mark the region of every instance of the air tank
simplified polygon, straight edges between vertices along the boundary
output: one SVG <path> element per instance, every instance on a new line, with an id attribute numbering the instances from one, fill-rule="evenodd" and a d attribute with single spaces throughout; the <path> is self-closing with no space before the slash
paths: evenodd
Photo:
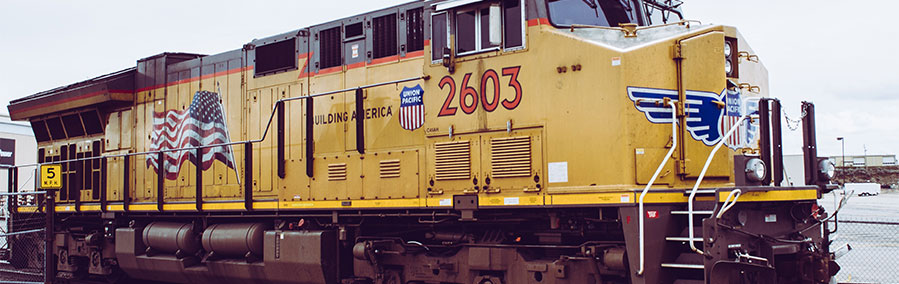
<path id="1" fill-rule="evenodd" d="M 162 222 L 152 222 L 143 229 L 143 243 L 155 252 L 171 254 L 189 255 L 197 252 L 201 248 L 199 239 L 193 225 L 188 223 Z"/>
<path id="2" fill-rule="evenodd" d="M 203 248 L 217 257 L 232 258 L 241 258 L 251 256 L 261 257 L 263 253 L 264 232 L 267 227 L 263 224 L 259 223 L 242 223 L 238 224 L 217 224 L 211 225 L 203 232 L 202 241 Z"/>

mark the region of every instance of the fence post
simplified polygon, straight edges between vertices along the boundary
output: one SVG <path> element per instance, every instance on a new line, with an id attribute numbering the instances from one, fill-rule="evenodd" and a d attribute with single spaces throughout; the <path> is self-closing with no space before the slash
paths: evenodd
<path id="1" fill-rule="evenodd" d="M 49 284 L 54 282 L 56 272 L 55 270 L 57 261 L 55 257 L 53 249 L 55 236 L 54 232 L 55 218 L 55 190 L 51 189 L 46 189 L 45 200 L 45 216 L 46 220 L 45 231 L 45 255 L 44 259 L 45 263 L 44 279 L 44 283 Z"/>
<path id="2" fill-rule="evenodd" d="M 17 175 L 17 169 L 14 167 L 10 167 L 8 170 L 8 192 L 18 192 Z M 9 210 L 11 214 L 17 212 L 18 200 L 18 196 L 10 195 L 7 201 Z"/>

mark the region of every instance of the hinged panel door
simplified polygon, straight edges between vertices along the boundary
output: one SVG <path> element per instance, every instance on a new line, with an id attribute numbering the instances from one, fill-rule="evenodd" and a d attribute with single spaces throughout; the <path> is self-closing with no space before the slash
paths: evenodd
<path id="1" fill-rule="evenodd" d="M 683 86 L 687 95 L 686 109 L 699 109 L 700 112 L 685 112 L 686 127 L 681 127 L 682 143 L 677 147 L 684 147 L 686 159 L 680 173 L 690 177 L 695 177 L 699 175 L 713 147 L 726 133 L 728 129 L 722 129 L 722 121 L 708 121 L 710 116 L 702 114 L 710 112 L 706 107 L 716 107 L 707 104 L 713 104 L 715 100 L 723 101 L 723 98 L 708 98 L 707 96 L 720 96 L 726 86 L 725 69 L 725 58 L 723 54 L 724 42 L 724 34 L 720 32 L 708 32 L 682 41 L 681 51 L 682 61 Z M 732 175 L 732 153 L 726 149 L 722 149 L 717 152 L 705 177 L 728 177 Z M 707 128 L 718 128 L 718 131 L 702 131 Z M 719 120 L 726 119 L 726 116 L 718 116 Z M 725 112 L 723 107 L 719 107 L 721 113 Z M 720 72 L 709 72 L 709 70 L 720 70 Z"/>
<path id="2" fill-rule="evenodd" d="M 446 136 L 432 139 L 428 146 L 428 199 L 438 200 L 441 206 L 451 205 L 452 195 L 471 194 L 476 194 L 480 191 L 482 182 L 480 175 L 480 135 L 460 135 L 451 137 Z M 427 203 L 431 205 L 437 205 L 431 202 Z"/>
<path id="3" fill-rule="evenodd" d="M 507 132 L 498 132 L 487 134 L 481 136 L 482 151 L 481 162 L 484 166 L 482 170 L 483 181 L 481 185 L 481 195 L 480 202 L 482 206 L 517 205 L 543 205 L 543 199 L 541 194 L 544 175 L 542 171 L 542 129 L 526 129 Z"/>

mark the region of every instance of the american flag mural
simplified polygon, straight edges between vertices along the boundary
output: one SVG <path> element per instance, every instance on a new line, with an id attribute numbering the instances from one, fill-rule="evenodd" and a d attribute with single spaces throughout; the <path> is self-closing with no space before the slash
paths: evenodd
<path id="1" fill-rule="evenodd" d="M 401 100 L 401 104 L 399 110 L 399 121 L 402 128 L 408 130 L 414 130 L 421 127 L 423 125 L 424 121 L 423 88 L 419 85 L 411 88 L 405 86 L 400 94 Z"/>
<path id="2" fill-rule="evenodd" d="M 195 94 L 191 104 L 187 110 L 170 110 L 154 113 L 153 128 L 150 151 L 166 150 L 226 143 L 230 142 L 227 126 L 225 120 L 220 96 L 216 92 L 200 91 Z M 234 157 L 230 146 L 219 146 L 202 149 L 202 156 L 198 163 L 195 156 L 196 150 L 173 151 L 164 153 L 165 165 L 165 179 L 176 180 L 182 163 L 187 160 L 191 161 L 203 170 L 208 170 L 216 159 L 231 168 L 235 168 Z M 158 170 L 158 155 L 147 155 L 147 166 Z"/>

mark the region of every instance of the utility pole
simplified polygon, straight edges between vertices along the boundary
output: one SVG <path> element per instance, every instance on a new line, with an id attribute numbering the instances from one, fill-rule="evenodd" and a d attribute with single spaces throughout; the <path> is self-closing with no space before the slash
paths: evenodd
<path id="1" fill-rule="evenodd" d="M 867 149 L 866 144 L 863 144 L 864 154 L 865 168 L 866 172 L 868 167 L 867 156 Z"/>
<path id="2" fill-rule="evenodd" d="M 841 142 L 841 163 L 840 167 L 843 168 L 845 167 L 845 144 L 844 137 L 837 137 L 837 140 Z"/>

